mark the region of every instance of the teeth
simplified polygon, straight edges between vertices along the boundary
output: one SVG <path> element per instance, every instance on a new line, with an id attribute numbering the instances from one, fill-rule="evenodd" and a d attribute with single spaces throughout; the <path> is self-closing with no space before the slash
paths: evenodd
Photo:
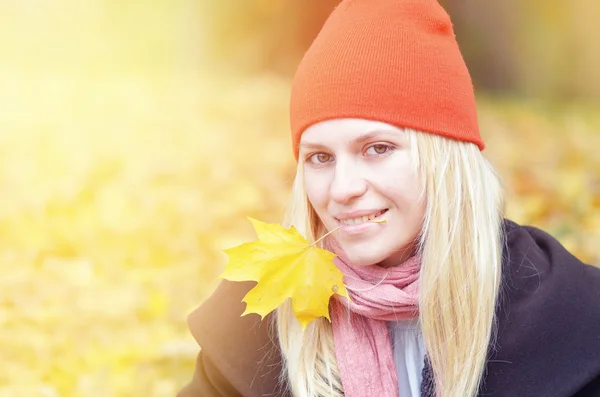
<path id="1" fill-rule="evenodd" d="M 380 211 L 380 212 L 366 216 L 359 217 L 350 219 L 341 220 L 341 223 L 345 225 L 357 225 L 368 221 L 373 219 L 382 214 L 383 211 Z"/>

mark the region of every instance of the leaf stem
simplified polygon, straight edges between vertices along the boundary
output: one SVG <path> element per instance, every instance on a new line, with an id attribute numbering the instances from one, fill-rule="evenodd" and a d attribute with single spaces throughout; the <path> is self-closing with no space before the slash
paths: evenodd
<path id="1" fill-rule="evenodd" d="M 332 233 L 336 231 L 342 227 L 344 225 L 341 225 L 330 231 L 321 237 L 311 244 L 309 245 L 312 246 L 313 246 L 326 237 Z M 379 223 L 384 223 L 388 221 L 384 219 L 382 220 L 371 220 L 368 222 Z"/>
<path id="2" fill-rule="evenodd" d="M 311 244 L 311 246 L 313 246 L 326 237 L 332 233 L 336 231 L 344 225 L 341 225 L 330 231 L 321 237 Z"/>

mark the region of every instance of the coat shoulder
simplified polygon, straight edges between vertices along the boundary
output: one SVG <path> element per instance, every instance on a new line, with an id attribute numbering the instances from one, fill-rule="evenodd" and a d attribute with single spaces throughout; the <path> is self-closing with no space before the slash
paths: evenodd
<path id="1" fill-rule="evenodd" d="M 582 262 L 564 248 L 556 238 L 535 227 L 518 225 L 513 222 L 505 221 L 505 245 L 503 253 L 503 276 L 498 302 L 495 342 L 488 361 L 485 393 L 499 390 L 515 392 L 519 395 L 573 396 L 581 389 L 596 387 L 600 376 L 600 319 L 600 269 Z"/>
<path id="2" fill-rule="evenodd" d="M 254 282 L 234 282 L 223 280 L 209 298 L 188 316 L 188 324 L 192 334 L 202 349 L 197 362 L 196 375 L 201 367 L 209 366 L 212 375 L 204 378 L 203 382 L 215 383 L 211 389 L 227 390 L 227 395 L 258 396 L 285 396 L 285 385 L 280 382 L 281 367 L 282 359 L 275 333 L 271 316 L 266 316 L 262 321 L 259 315 L 251 314 L 241 316 L 245 308 L 242 300 L 245 295 L 255 284 Z"/>

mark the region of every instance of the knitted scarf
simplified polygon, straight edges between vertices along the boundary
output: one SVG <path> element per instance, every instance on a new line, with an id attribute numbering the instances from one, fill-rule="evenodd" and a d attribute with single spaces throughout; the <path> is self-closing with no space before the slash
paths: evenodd
<path id="1" fill-rule="evenodd" d="M 376 396 L 381 397 L 399 397 L 398 384 L 392 349 L 386 322 L 413 318 L 418 316 L 418 277 L 421 264 L 419 256 L 414 256 L 398 266 L 384 268 L 376 265 L 364 266 L 355 266 L 351 264 L 335 240 L 330 238 L 327 243 L 329 249 L 338 255 L 334 260 L 335 264 L 343 273 L 350 300 L 335 294 L 330 307 L 336 356 L 345 396 L 350 397 Z"/>

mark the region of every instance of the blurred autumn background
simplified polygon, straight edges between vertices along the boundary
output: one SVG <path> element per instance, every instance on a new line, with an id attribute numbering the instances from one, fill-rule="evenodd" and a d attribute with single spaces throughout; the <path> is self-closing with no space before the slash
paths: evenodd
<path id="1" fill-rule="evenodd" d="M 210 293 L 227 259 L 221 250 L 255 238 L 246 215 L 270 222 L 278 222 L 295 167 L 289 141 L 287 107 L 290 79 L 297 63 L 337 1 L 327 0 L 154 0 L 88 0 L 0 1 L 0 270 L 0 396 L 148 396 L 172 396 L 190 377 L 198 347 L 187 330 L 186 315 Z M 519 222 L 537 225 L 551 232 L 573 252 L 588 263 L 600 264 L 600 44 L 600 2 L 593 0 L 509 0 L 494 2 L 447 0 L 442 2 L 453 17 L 458 39 L 477 86 L 481 126 L 488 147 L 484 153 L 497 165 L 509 191 L 508 216 Z"/>

